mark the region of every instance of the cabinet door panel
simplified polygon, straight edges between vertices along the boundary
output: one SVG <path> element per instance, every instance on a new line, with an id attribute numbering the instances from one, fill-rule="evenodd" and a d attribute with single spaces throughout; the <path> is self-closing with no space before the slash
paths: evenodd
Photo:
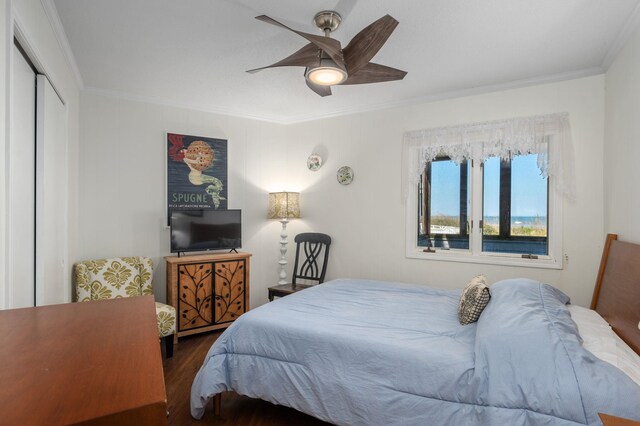
<path id="1" fill-rule="evenodd" d="M 178 265 L 178 301 L 179 331 L 212 325 L 212 263 L 206 263 L 188 264 Z"/>
<path id="2" fill-rule="evenodd" d="M 245 260 L 236 260 L 225 262 L 215 262 L 215 276 L 214 280 L 215 290 L 214 320 L 216 324 L 234 321 L 236 318 L 246 311 L 245 288 L 246 273 Z"/>

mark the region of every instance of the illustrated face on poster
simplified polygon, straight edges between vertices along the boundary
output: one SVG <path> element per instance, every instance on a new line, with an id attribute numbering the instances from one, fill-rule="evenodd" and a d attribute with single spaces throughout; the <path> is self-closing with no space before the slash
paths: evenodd
<path id="1" fill-rule="evenodd" d="M 167 173 L 168 191 L 167 196 L 169 212 L 173 208 L 186 209 L 227 209 L 227 140 L 195 136 L 167 133 L 168 168 Z"/>

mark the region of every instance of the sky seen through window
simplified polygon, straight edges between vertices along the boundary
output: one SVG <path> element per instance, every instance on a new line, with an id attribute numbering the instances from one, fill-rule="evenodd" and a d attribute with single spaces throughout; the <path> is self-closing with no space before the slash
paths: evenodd
<path id="1" fill-rule="evenodd" d="M 512 160 L 512 173 L 511 212 L 512 218 L 519 217 L 534 217 L 547 218 L 547 178 L 542 175 L 537 165 L 537 154 L 515 156 Z M 432 168 L 431 187 L 431 216 L 460 216 L 460 166 L 452 161 L 435 161 L 430 164 Z M 484 162 L 484 217 L 499 217 L 500 160 L 498 157 L 492 157 Z"/>

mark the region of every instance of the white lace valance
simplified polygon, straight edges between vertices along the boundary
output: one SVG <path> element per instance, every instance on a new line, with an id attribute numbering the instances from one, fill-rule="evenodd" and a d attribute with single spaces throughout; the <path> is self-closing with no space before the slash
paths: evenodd
<path id="1" fill-rule="evenodd" d="M 568 112 L 553 114 L 493 121 L 411 131 L 404 133 L 403 150 L 403 195 L 405 200 L 414 193 L 426 163 L 440 156 L 448 156 L 457 163 L 467 160 L 483 161 L 488 158 L 498 156 L 505 160 L 517 155 L 534 153 L 538 154 L 538 165 L 543 175 L 550 177 L 554 189 L 569 199 L 575 199 L 575 190 L 573 152 Z"/>

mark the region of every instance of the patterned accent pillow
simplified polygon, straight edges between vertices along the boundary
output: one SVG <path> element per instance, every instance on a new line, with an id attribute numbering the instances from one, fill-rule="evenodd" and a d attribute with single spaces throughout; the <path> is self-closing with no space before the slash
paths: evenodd
<path id="1" fill-rule="evenodd" d="M 459 321 L 463 326 L 477 321 L 479 318 L 482 312 L 489 302 L 491 296 L 490 295 L 489 288 L 486 283 L 486 279 L 484 275 L 479 275 L 471 279 L 471 280 L 464 289 L 461 295 L 459 303 L 458 312 Z"/>

